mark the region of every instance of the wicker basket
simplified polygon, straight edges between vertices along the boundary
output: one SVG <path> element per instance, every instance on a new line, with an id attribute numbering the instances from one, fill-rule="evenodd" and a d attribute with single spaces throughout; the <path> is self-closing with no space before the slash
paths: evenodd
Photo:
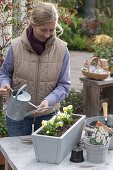
<path id="1" fill-rule="evenodd" d="M 82 70 L 83 75 L 87 77 L 88 78 L 96 80 L 103 80 L 109 77 L 110 76 L 110 72 L 109 71 L 105 71 L 107 72 L 102 74 L 97 73 L 93 73 L 88 71 Z M 96 57 L 93 57 L 89 63 L 89 67 L 91 64 L 92 66 L 94 61 L 97 65 L 98 67 L 98 62 L 101 69 L 102 67 L 102 60 L 101 62 L 100 58 Z"/>

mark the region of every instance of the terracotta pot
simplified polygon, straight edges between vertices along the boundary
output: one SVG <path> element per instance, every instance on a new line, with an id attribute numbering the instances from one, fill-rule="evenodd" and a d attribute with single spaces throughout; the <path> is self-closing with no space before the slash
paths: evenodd
<path id="1" fill-rule="evenodd" d="M 5 160 L 3 155 L 0 151 L 0 165 L 4 165 L 5 164 Z"/>

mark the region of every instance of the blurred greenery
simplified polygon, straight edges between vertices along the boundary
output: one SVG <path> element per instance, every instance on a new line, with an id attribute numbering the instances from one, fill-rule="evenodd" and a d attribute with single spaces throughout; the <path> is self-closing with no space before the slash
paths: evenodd
<path id="1" fill-rule="evenodd" d="M 8 136 L 7 126 L 6 125 L 6 116 L 5 115 L 6 113 L 0 110 L 0 137 L 3 137 Z"/>
<path id="2" fill-rule="evenodd" d="M 107 59 L 109 66 L 109 67 L 113 66 L 113 42 L 111 43 L 100 43 L 93 46 L 94 52 L 94 56 L 101 57 L 99 58 Z"/>
<path id="3" fill-rule="evenodd" d="M 73 108 L 74 114 L 83 114 L 83 91 L 77 91 L 73 89 L 71 89 L 68 96 L 65 100 L 61 102 L 61 111 L 62 109 L 62 108 L 68 106 L 69 105 L 73 105 Z"/>

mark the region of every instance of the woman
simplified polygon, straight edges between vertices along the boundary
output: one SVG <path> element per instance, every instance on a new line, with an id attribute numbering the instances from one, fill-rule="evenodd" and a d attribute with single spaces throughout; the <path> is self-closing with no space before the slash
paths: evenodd
<path id="1" fill-rule="evenodd" d="M 34 122 L 34 130 L 40 127 L 43 119 L 47 120 L 51 118 L 59 108 L 59 103 L 68 95 L 70 83 L 69 52 L 65 42 L 59 39 L 56 35 L 56 29 L 57 27 L 61 28 L 58 23 L 58 14 L 56 9 L 52 3 L 39 2 L 33 9 L 30 18 L 30 22 L 29 26 L 25 29 L 20 37 L 18 37 L 11 42 L 11 46 L 9 48 L 3 64 L 0 71 L 0 95 L 8 95 L 11 88 L 16 89 L 20 88 L 23 84 L 27 84 L 27 90 L 29 94 L 30 92 L 31 98 L 31 102 L 39 106 L 39 110 L 35 111 L 32 116 L 27 116 L 24 120 L 20 121 L 16 121 L 11 119 L 6 115 L 6 119 L 9 135 L 10 136 L 15 136 L 30 135 L 32 132 L 32 125 Z M 55 111 L 53 109 L 43 109 L 51 106 L 54 107 Z M 31 106 L 28 111 L 34 110 Z"/>

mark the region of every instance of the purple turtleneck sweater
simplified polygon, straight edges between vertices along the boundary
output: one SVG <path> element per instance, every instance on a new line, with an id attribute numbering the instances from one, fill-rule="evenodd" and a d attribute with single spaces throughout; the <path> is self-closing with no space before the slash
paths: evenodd
<path id="1" fill-rule="evenodd" d="M 45 43 L 47 42 L 42 42 L 38 40 L 38 39 L 34 37 L 33 32 L 33 30 L 31 26 L 29 26 L 27 30 L 27 37 L 29 41 L 31 46 L 35 52 L 39 55 L 41 55 L 43 52 L 45 48 Z"/>

